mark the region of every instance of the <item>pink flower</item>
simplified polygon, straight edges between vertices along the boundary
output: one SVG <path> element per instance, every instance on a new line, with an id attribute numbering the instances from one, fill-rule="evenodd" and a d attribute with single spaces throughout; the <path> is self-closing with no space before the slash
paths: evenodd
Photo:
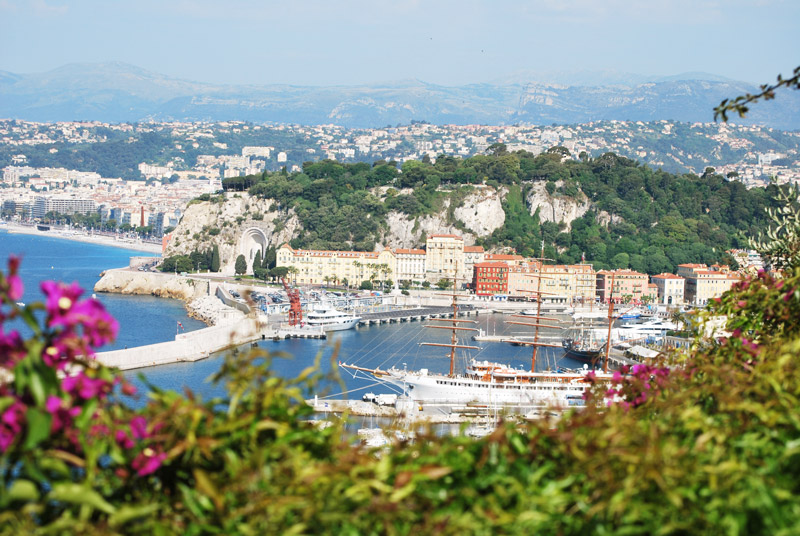
<path id="1" fill-rule="evenodd" d="M 743 308 L 746 307 L 747 303 L 745 300 L 739 300 L 737 303 L 737 304 L 739 308 Z"/>
<path id="2" fill-rule="evenodd" d="M 75 281 L 69 287 L 62 282 L 48 281 L 44 281 L 39 285 L 46 298 L 45 306 L 48 314 L 48 325 L 65 325 L 64 314 L 69 312 L 83 291 Z"/>
<path id="3" fill-rule="evenodd" d="M 5 334 L 0 324 L 0 366 L 12 367 L 18 361 L 24 357 L 26 353 L 22 339 L 17 331 L 12 331 Z"/>
<path id="4" fill-rule="evenodd" d="M 786 302 L 788 302 L 791 298 L 794 293 L 794 289 L 791 289 L 790 291 L 786 293 L 783 297 L 783 301 Z"/>
<path id="5" fill-rule="evenodd" d="M 131 430 L 135 439 L 143 439 L 149 437 L 149 435 L 147 432 L 147 423 L 144 417 L 136 416 L 130 421 Z"/>
<path id="6" fill-rule="evenodd" d="M 775 290 L 781 290 L 784 285 L 784 281 L 782 280 L 775 285 Z"/>
<path id="7" fill-rule="evenodd" d="M 115 441 L 122 447 L 128 449 L 133 448 L 135 445 L 134 441 L 130 437 L 126 431 L 122 430 L 117 430 L 115 434 Z"/>
<path id="8" fill-rule="evenodd" d="M 145 476 L 154 473 L 162 464 L 166 457 L 166 453 L 161 452 L 148 447 L 135 457 L 132 463 L 132 466 L 139 476 Z"/>
<path id="9" fill-rule="evenodd" d="M 111 391 L 111 383 L 105 380 L 97 378 L 91 378 L 86 375 L 83 370 L 72 376 L 66 377 L 62 382 L 62 388 L 67 392 L 76 397 L 86 400 L 97 397 L 102 397 Z"/>
<path id="10" fill-rule="evenodd" d="M 72 423 L 75 417 L 79 415 L 81 411 L 81 407 L 68 407 L 63 400 L 58 397 L 52 395 L 47 398 L 45 405 L 46 410 L 52 415 L 53 419 L 51 426 L 51 434 L 63 429 L 68 428 Z"/>

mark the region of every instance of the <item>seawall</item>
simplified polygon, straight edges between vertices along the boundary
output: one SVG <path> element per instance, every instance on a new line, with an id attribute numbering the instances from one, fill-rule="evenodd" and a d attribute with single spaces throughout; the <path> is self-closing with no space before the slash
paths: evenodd
<path id="1" fill-rule="evenodd" d="M 191 332 L 180 334 L 172 341 L 126 349 L 97 353 L 97 360 L 104 365 L 125 370 L 179 362 L 188 362 L 203 359 L 216 352 L 252 341 L 273 336 L 264 317 L 248 317 L 235 322 L 205 328 Z"/>

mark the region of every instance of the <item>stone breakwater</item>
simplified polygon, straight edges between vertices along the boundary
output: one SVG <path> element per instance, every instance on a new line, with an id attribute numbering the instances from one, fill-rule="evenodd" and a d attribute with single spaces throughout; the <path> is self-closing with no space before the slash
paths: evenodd
<path id="1" fill-rule="evenodd" d="M 186 306 L 189 316 L 202 321 L 209 325 L 217 325 L 235 322 L 244 318 L 245 314 L 239 310 L 225 305 L 221 300 L 214 296 L 204 296 L 186 304 Z"/>
<path id="2" fill-rule="evenodd" d="M 170 273 L 149 272 L 124 269 L 112 269 L 102 272 L 100 280 L 94 285 L 94 291 L 135 295 L 152 295 L 157 297 L 178 299 L 184 302 L 189 316 L 202 321 L 209 325 L 217 325 L 235 321 L 241 319 L 244 315 L 239 311 L 226 305 L 220 300 L 211 294 L 211 285 L 209 281 L 182 276 Z"/>

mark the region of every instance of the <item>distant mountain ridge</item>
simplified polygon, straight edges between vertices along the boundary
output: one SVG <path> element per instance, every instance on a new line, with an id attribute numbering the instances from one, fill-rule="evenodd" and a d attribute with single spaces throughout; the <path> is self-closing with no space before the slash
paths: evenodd
<path id="1" fill-rule="evenodd" d="M 641 120 L 666 119 L 695 122 L 712 121 L 712 110 L 721 100 L 757 90 L 756 86 L 705 73 L 685 73 L 681 75 L 650 77 L 628 73 L 579 71 L 541 74 L 521 72 L 493 82 L 453 86 L 441 86 L 414 79 L 358 86 L 220 85 L 175 79 L 122 62 L 87 64 L 69 64 L 45 73 L 23 74 L 0 71 L 0 117 L 45 122 L 83 120 L 130 122 L 146 120 L 210 121 L 231 120 L 309 124 L 337 124 L 352 128 L 380 127 L 422 119 L 435 124 L 564 124 L 602 120 Z M 768 102 L 754 108 L 747 121 L 789 131 L 800 127 L 800 95 L 787 90 L 780 95 L 780 103 Z M 603 82 L 593 86 L 592 80 Z"/>

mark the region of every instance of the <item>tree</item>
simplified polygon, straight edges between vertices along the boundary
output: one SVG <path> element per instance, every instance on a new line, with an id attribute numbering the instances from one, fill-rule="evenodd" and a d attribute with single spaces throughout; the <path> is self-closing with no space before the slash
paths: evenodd
<path id="1" fill-rule="evenodd" d="M 262 261 L 261 254 L 260 250 L 258 251 L 257 251 L 254 257 L 253 264 L 253 272 L 255 276 L 255 273 L 256 269 L 261 269 L 262 267 Z"/>
<path id="2" fill-rule="evenodd" d="M 218 245 L 214 244 L 212 251 L 212 258 L 210 266 L 210 270 L 213 272 L 219 272 L 220 268 L 220 257 Z"/>
<path id="3" fill-rule="evenodd" d="M 247 263 L 244 255 L 240 254 L 236 259 L 235 264 L 235 273 L 238 275 L 242 275 L 246 273 L 247 267 Z"/>
<path id="4" fill-rule="evenodd" d="M 440 290 L 444 290 L 452 287 L 453 282 L 451 279 L 443 278 L 436 283 L 436 285 Z"/>
<path id="5" fill-rule="evenodd" d="M 361 283 L 359 288 L 362 290 L 373 290 L 374 287 L 372 281 L 368 280 L 363 280 Z"/>

